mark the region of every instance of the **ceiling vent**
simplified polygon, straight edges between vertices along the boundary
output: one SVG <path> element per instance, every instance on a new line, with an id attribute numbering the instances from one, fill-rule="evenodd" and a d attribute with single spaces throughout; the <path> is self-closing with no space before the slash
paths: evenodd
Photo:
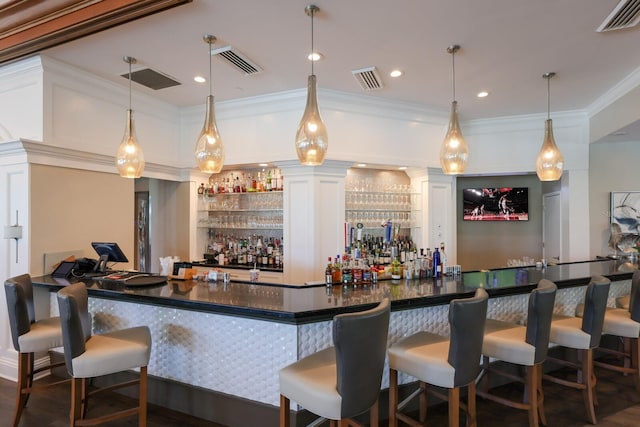
<path id="1" fill-rule="evenodd" d="M 370 67 L 356 70 L 352 70 L 352 73 L 362 88 L 366 91 L 377 90 L 383 88 L 383 84 L 375 66 L 374 67 Z"/>
<path id="2" fill-rule="evenodd" d="M 633 27 L 640 21 L 640 0 L 621 0 L 618 4 L 601 25 L 597 28 L 597 32 L 603 32 Z"/>
<path id="3" fill-rule="evenodd" d="M 181 83 L 165 74 L 159 72 L 152 69 L 147 68 L 131 72 L 131 79 L 132 81 L 152 89 L 155 90 L 163 89 L 175 86 L 181 85 Z M 125 74 L 121 74 L 121 77 L 128 79 L 130 74 L 126 73 Z"/>
<path id="4" fill-rule="evenodd" d="M 246 75 L 256 74 L 264 70 L 237 50 L 234 50 L 232 46 L 227 46 L 222 48 L 211 50 L 211 54 L 215 55 Z"/>

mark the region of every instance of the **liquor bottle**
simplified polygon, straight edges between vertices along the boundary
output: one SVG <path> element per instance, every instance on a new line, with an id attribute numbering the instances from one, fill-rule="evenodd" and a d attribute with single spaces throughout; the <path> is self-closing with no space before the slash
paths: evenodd
<path id="1" fill-rule="evenodd" d="M 332 271 L 333 273 L 333 266 L 331 261 L 331 257 L 328 257 L 328 262 L 327 266 L 325 270 L 325 282 L 327 286 L 331 286 L 333 282 Z"/>
<path id="2" fill-rule="evenodd" d="M 446 275 L 446 271 L 447 257 L 445 251 L 445 247 L 444 242 L 441 242 L 440 247 L 440 249 L 441 271 L 443 276 Z"/>
<path id="3" fill-rule="evenodd" d="M 338 283 L 342 282 L 342 277 L 341 270 L 342 268 L 340 259 L 340 255 L 336 255 L 336 257 L 334 260 L 332 275 L 332 280 L 334 283 Z"/>
<path id="4" fill-rule="evenodd" d="M 267 176 L 265 186 L 265 191 L 272 191 L 272 173 L 270 169 L 267 174 Z"/>
<path id="5" fill-rule="evenodd" d="M 433 262 L 432 260 L 433 266 L 433 277 L 440 277 L 441 273 L 441 266 L 440 253 L 437 247 L 434 249 L 433 256 Z"/>
<path id="6" fill-rule="evenodd" d="M 348 255 L 345 255 L 342 264 L 342 282 L 345 284 L 349 284 L 353 283 L 353 273 Z"/>

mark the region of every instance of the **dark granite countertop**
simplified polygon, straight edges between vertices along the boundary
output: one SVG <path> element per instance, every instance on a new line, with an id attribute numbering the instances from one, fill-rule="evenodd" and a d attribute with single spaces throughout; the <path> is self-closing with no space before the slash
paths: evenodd
<path id="1" fill-rule="evenodd" d="M 225 284 L 221 282 L 183 281 L 171 280 L 162 285 L 130 287 L 120 283 L 104 283 L 89 279 L 72 279 L 84 281 L 88 288 L 90 296 L 94 297 L 192 310 L 292 324 L 300 324 L 332 319 L 335 314 L 371 308 L 386 296 L 392 299 L 392 311 L 447 304 L 453 299 L 471 296 L 477 287 L 484 287 L 491 297 L 529 293 L 541 278 L 552 280 L 561 288 L 586 285 L 593 275 L 603 275 L 614 281 L 630 279 L 632 274 L 638 267 L 637 261 L 607 259 L 556 265 L 541 269 L 530 267 L 498 269 L 489 271 L 466 272 L 456 276 L 435 279 L 413 280 L 382 280 L 370 286 L 344 286 L 340 284 L 328 288 L 324 285 L 309 285 L 301 286 L 235 281 Z M 54 292 L 71 282 L 49 276 L 33 277 L 34 285 Z"/>

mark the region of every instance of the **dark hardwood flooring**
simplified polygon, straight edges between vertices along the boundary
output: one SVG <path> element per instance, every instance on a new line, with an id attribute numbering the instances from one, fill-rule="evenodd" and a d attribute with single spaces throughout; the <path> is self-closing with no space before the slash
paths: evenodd
<path id="1" fill-rule="evenodd" d="M 598 377 L 597 392 L 599 403 L 596 409 L 598 425 L 603 427 L 640 426 L 640 393 L 634 389 L 632 378 L 613 372 L 597 369 L 596 373 Z M 29 427 L 59 427 L 68 426 L 69 395 L 68 385 L 64 384 L 49 388 L 46 392 L 32 395 L 22 418 L 20 426 Z M 549 427 L 581 427 L 590 425 L 586 419 L 582 396 L 580 391 L 563 387 L 549 382 L 544 382 L 546 414 Z M 478 426 L 522 427 L 528 425 L 526 412 L 506 407 L 478 398 Z M 225 427 L 215 423 L 206 421 L 150 404 L 148 408 L 148 427 L 164 426 Z M 0 427 L 9 426 L 13 410 L 15 395 L 15 383 L 0 378 Z M 93 400 L 90 405 L 90 414 L 94 415 L 124 407 L 134 400 L 115 393 L 111 393 L 102 398 Z M 429 408 L 428 425 L 434 427 L 447 426 L 447 410 L 445 404 L 439 404 Z M 516 385 L 509 385 L 498 388 L 501 395 L 518 398 L 523 390 Z M 137 426 L 136 417 L 105 424 L 105 426 Z"/>

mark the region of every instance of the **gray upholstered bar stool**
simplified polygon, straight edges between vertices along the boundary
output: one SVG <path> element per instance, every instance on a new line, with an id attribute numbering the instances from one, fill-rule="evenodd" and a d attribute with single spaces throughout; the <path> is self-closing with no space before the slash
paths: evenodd
<path id="1" fill-rule="evenodd" d="M 399 420 L 413 426 L 424 426 L 427 409 L 427 394 L 431 393 L 444 400 L 448 400 L 449 410 L 449 427 L 459 427 L 460 407 L 467 413 L 467 426 L 476 426 L 475 379 L 479 372 L 482 344 L 488 301 L 488 295 L 484 289 L 478 289 L 472 298 L 452 300 L 449 305 L 449 316 L 450 334 L 449 338 L 423 331 L 407 337 L 389 348 L 390 383 L 389 388 L 389 427 L 396 427 Z M 406 404 L 413 397 L 420 396 L 419 422 L 400 412 L 398 401 L 398 371 L 404 372 L 418 379 L 420 388 L 402 403 Z M 460 391 L 461 387 L 468 387 L 467 406 L 460 404 Z M 446 388 L 449 394 L 445 395 L 429 387 L 429 385 Z"/>
<path id="2" fill-rule="evenodd" d="M 596 360 L 592 363 L 596 366 L 626 374 L 633 374 L 636 389 L 640 391 L 640 313 L 640 271 L 635 271 L 632 278 L 631 294 L 626 296 L 626 308 L 612 308 L 605 311 L 603 327 L 603 334 L 618 337 L 620 341 L 618 348 L 611 348 L 599 347 L 596 351 L 621 358 L 623 363 L 619 364 Z M 584 306 L 580 305 L 576 310 L 576 315 L 583 317 Z M 619 297 L 617 302 L 621 301 Z"/>
<path id="3" fill-rule="evenodd" d="M 46 352 L 53 348 L 62 347 L 62 334 L 59 317 L 53 317 L 36 320 L 31 277 L 27 273 L 6 280 L 4 284 L 11 332 L 14 347 L 18 354 L 18 370 L 16 402 L 12 422 L 13 427 L 18 425 L 23 411 L 28 401 L 31 392 L 36 391 L 41 388 L 58 384 L 69 380 L 59 381 L 45 385 L 33 386 L 34 375 L 51 368 L 63 365 L 63 363 L 56 363 L 34 369 L 34 353 Z"/>
<path id="4" fill-rule="evenodd" d="M 630 294 L 622 296 L 616 298 L 615 302 L 616 304 L 616 308 L 630 309 L 631 305 L 631 301 L 632 295 L 635 295 L 637 291 L 640 286 L 640 270 L 635 270 L 632 276 L 632 281 Z"/>
<path id="5" fill-rule="evenodd" d="M 480 378 L 481 386 L 477 392 L 478 396 L 488 399 L 507 406 L 528 411 L 529 427 L 537 427 L 540 422 L 546 425 L 543 403 L 544 399 L 541 386 L 541 368 L 548 352 L 550 328 L 557 288 L 554 283 L 543 278 L 529 296 L 526 326 L 491 319 L 487 319 L 482 351 L 483 357 L 483 366 Z M 491 373 L 517 381 L 525 382 L 525 398 L 522 402 L 509 399 L 489 392 L 489 381 Z M 525 377 L 521 378 L 504 370 L 498 369 L 496 365 L 490 365 L 491 359 L 525 367 Z"/>
<path id="6" fill-rule="evenodd" d="M 138 423 L 140 427 L 146 426 L 147 388 L 147 366 L 150 358 L 151 340 L 149 328 L 144 326 L 125 329 L 99 335 L 91 335 L 91 320 L 88 311 L 88 295 L 85 283 L 79 282 L 61 289 L 57 294 L 63 337 L 66 368 L 72 378 L 71 403 L 70 417 L 72 426 L 93 425 L 138 414 Z M 90 419 L 85 418 L 89 395 L 102 391 L 114 389 L 139 384 L 139 401 L 137 407 Z M 136 368 L 140 369 L 139 379 L 117 384 L 88 393 L 86 379 L 120 372 Z"/>
<path id="7" fill-rule="evenodd" d="M 279 376 L 280 390 L 280 426 L 286 427 L 290 426 L 290 400 L 294 400 L 309 412 L 330 420 L 333 427 L 338 419 L 341 426 L 358 425 L 352 418 L 369 410 L 371 427 L 378 425 L 378 401 L 385 358 L 390 312 L 390 301 L 386 297 L 376 308 L 360 312 L 336 315 L 333 320 L 333 346 L 308 356 L 280 370 Z"/>
<path id="8" fill-rule="evenodd" d="M 590 422 L 596 425 L 595 407 L 595 391 L 596 379 L 593 367 L 593 350 L 599 346 L 603 328 L 604 318 L 610 285 L 610 280 L 600 276 L 594 276 L 588 286 L 585 293 L 583 317 L 571 317 L 555 315 L 551 323 L 550 342 L 568 348 L 577 350 L 578 363 L 563 359 L 548 357 L 548 361 L 577 370 L 575 381 L 544 374 L 543 379 L 581 390 L 583 394 L 585 405 Z"/>

